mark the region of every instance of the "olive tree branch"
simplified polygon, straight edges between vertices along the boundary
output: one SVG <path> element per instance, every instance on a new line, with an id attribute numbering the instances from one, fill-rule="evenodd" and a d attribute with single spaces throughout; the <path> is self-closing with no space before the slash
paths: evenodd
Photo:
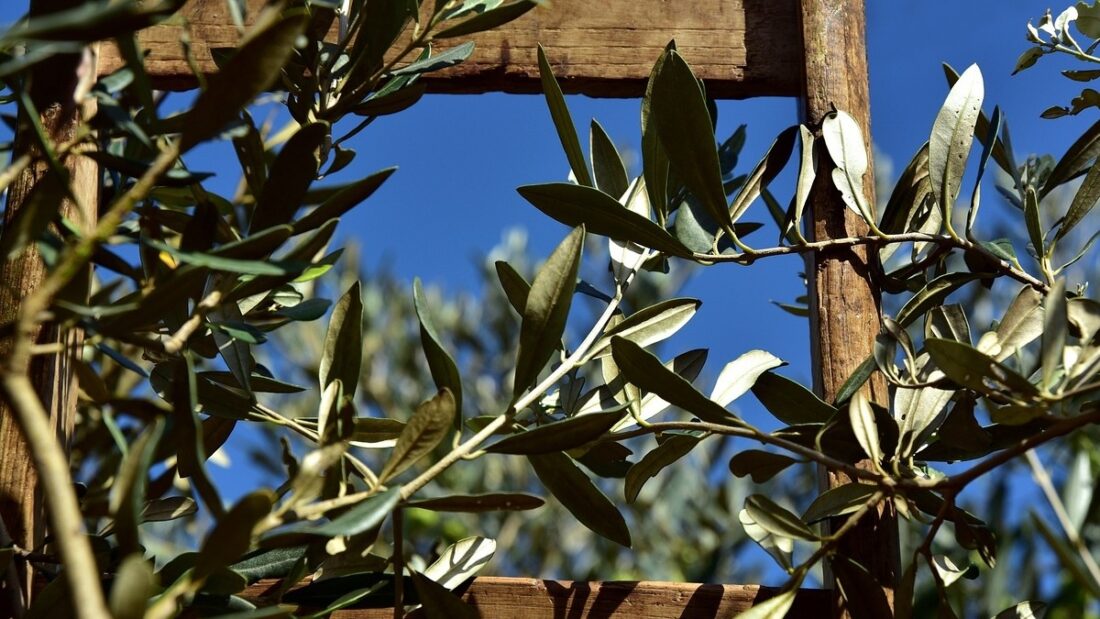
<path id="1" fill-rule="evenodd" d="M 960 474 L 944 478 L 935 483 L 932 487 L 958 492 L 980 477 L 1033 448 L 1085 426 L 1095 423 L 1100 422 L 1100 406 L 1089 412 L 1057 422 L 1039 433 L 1021 440 L 1015 445 L 993 455 Z"/>
<path id="2" fill-rule="evenodd" d="M 721 254 L 693 253 L 692 257 L 695 261 L 712 263 L 729 262 L 745 265 L 750 265 L 758 259 L 776 256 L 812 253 L 818 253 L 834 249 L 860 246 L 879 247 L 892 244 L 925 242 L 950 249 L 957 249 L 976 252 L 995 263 L 999 272 L 1045 293 L 1050 288 L 1043 281 L 1016 267 L 979 244 L 956 237 L 912 232 L 880 236 L 864 236 L 848 237 L 780 246 L 754 250 L 750 253 Z"/>

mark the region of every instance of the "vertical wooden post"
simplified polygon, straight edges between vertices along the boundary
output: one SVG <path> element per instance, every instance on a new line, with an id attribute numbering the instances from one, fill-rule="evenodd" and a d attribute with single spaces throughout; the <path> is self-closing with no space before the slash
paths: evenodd
<path id="1" fill-rule="evenodd" d="M 849 375 L 872 353 L 875 336 L 880 328 L 880 296 L 869 277 L 867 250 L 862 247 L 836 250 L 818 256 L 809 275 L 811 334 L 815 389 L 825 400 L 831 402 Z M 804 79 L 803 120 L 817 130 L 824 117 L 835 108 L 848 112 L 863 129 L 870 161 L 870 119 L 864 0 L 802 0 L 801 12 L 804 53 Z M 882 585 L 891 608 L 899 567 L 899 554 L 897 520 L 892 505 L 885 505 L 876 513 L 869 514 L 841 545 L 839 552 L 866 567 Z M 846 207 L 830 179 L 831 162 L 822 155 L 811 198 L 812 220 L 809 233 L 817 240 L 866 234 L 868 226 Z M 874 402 L 886 405 L 888 396 L 885 382 L 877 373 L 865 388 Z M 852 482 L 846 474 L 823 470 L 823 490 Z M 869 203 L 875 204 L 873 168 L 869 168 L 864 183 Z M 848 616 L 842 600 L 836 596 L 836 616 Z"/>
<path id="2" fill-rule="evenodd" d="M 0 471 L 0 517 L 4 531 L 16 545 L 29 550 L 38 547 L 44 539 L 46 522 L 42 494 L 33 459 L 8 402 L 0 398 L 0 451 L 3 461 Z M 80 54 L 66 54 L 54 57 L 35 68 L 31 77 L 30 95 L 49 140 L 55 144 L 70 141 L 75 137 L 82 115 L 93 111 L 89 103 L 81 104 L 73 99 L 83 78 L 89 79 L 95 76 L 94 56 L 85 57 Z M 35 337 L 38 344 L 65 344 L 65 352 L 35 356 L 30 367 L 30 375 L 61 445 L 67 448 L 75 416 L 77 391 L 72 363 L 84 337 L 76 329 L 62 333 L 57 326 L 46 322 Z M 0 258 L 0 359 L 9 354 L 12 344 L 12 326 L 24 296 L 44 281 L 46 268 L 35 246 L 31 245 L 18 256 L 10 260 Z M 97 217 L 98 171 L 95 162 L 74 152 L 62 159 L 82 212 L 71 199 L 64 199 L 58 208 L 69 219 L 90 232 Z M 35 159 L 10 185 L 4 217 L 7 224 L 12 219 L 48 172 L 48 167 L 25 119 L 21 119 L 13 160 L 25 154 Z M 11 580 L 0 577 L 0 616 L 12 616 L 17 594 L 29 603 L 32 572 L 25 569 L 18 574 L 22 592 L 11 591 Z M 33 0 L 30 9 L 31 15 L 39 15 L 80 5 L 80 0 Z"/>

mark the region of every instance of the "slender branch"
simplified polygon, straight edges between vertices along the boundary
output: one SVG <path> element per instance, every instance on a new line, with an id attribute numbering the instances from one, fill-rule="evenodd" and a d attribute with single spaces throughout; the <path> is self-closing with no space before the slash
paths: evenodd
<path id="1" fill-rule="evenodd" d="M 1054 487 L 1050 477 L 1037 456 L 1034 450 L 1028 450 L 1025 454 L 1033 476 L 1056 515 L 1068 540 L 1077 552 L 1097 587 L 1100 588 L 1100 568 L 1088 547 L 1083 541 L 1077 528 L 1071 520 L 1062 501 Z"/>
<path id="2" fill-rule="evenodd" d="M 702 431 L 723 435 L 743 437 L 781 448 L 809 459 L 833 469 L 842 470 L 850 476 L 870 481 L 887 488 L 900 485 L 893 479 L 836 459 L 816 450 L 788 440 L 761 431 L 751 426 L 728 426 L 705 422 L 661 422 L 652 423 L 640 429 L 604 435 L 599 441 L 616 441 L 673 430 Z"/>
<path id="3" fill-rule="evenodd" d="M 993 261 L 1002 273 L 1045 293 L 1049 290 L 1047 284 L 1026 272 L 1019 269 L 982 246 L 963 239 L 946 235 L 934 235 L 922 233 L 904 233 L 882 236 L 868 236 L 848 237 L 759 249 L 750 253 L 722 254 L 694 253 L 692 257 L 696 261 L 713 263 L 726 262 L 749 265 L 761 258 L 777 256 L 820 252 L 832 249 L 861 246 L 878 247 L 891 244 L 925 242 L 935 244 L 939 246 L 976 252 Z"/>
<path id="4" fill-rule="evenodd" d="M 58 547 L 64 566 L 63 574 L 68 578 L 70 589 L 77 598 L 73 608 L 79 619 L 108 619 L 110 615 L 99 580 L 99 572 L 92 549 L 84 530 L 81 511 L 75 495 L 67 457 L 59 444 L 49 421 L 49 414 L 43 406 L 29 377 L 25 374 L 5 373 L 0 383 L 4 397 L 8 400 L 29 447 L 47 504 L 52 536 Z"/>
<path id="5" fill-rule="evenodd" d="M 960 490 L 978 478 L 1035 447 L 1087 425 L 1100 422 L 1100 407 L 1087 413 L 1063 420 L 1052 425 L 1038 434 L 1025 438 L 1015 445 L 997 453 L 960 474 L 943 479 L 935 486 L 956 491 Z"/>

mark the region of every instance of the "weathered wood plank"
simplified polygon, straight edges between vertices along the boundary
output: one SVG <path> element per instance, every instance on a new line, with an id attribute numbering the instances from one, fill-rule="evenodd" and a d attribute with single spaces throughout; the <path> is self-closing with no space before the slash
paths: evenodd
<path id="1" fill-rule="evenodd" d="M 483 619 L 559 619 L 566 617 L 573 619 L 611 619 L 618 618 L 641 619 L 709 619 L 731 617 L 777 594 L 778 589 L 753 585 L 710 585 L 662 582 L 584 582 L 545 580 L 528 578 L 478 577 L 459 590 L 464 600 L 475 608 Z M 829 591 L 803 588 L 799 593 L 788 619 L 817 618 L 828 605 Z M 339 611 L 331 615 L 337 619 L 391 619 L 394 610 L 361 608 Z M 279 590 L 279 580 L 265 580 L 250 586 L 241 596 L 264 605 L 268 596 Z M 421 613 L 411 613 L 408 618 L 422 617 Z"/>
<path id="2" fill-rule="evenodd" d="M 866 247 L 840 249 L 817 256 L 809 279 L 812 353 L 815 389 L 825 401 L 832 401 L 852 372 L 871 354 L 881 323 L 880 293 L 871 280 Z M 805 51 L 803 121 L 815 129 L 834 108 L 849 112 L 863 130 L 868 159 L 872 162 L 864 0 L 802 0 L 801 18 Z M 840 542 L 839 553 L 867 567 L 882 585 L 886 604 L 891 605 L 900 566 L 897 516 L 891 503 L 887 502 L 868 515 Z M 820 160 L 810 199 L 812 219 L 808 232 L 814 241 L 868 234 L 868 226 L 845 205 L 830 176 L 833 164 L 825 155 Z M 881 404 L 889 404 L 885 380 L 876 372 L 864 387 L 869 398 Z M 834 488 L 855 481 L 841 471 L 823 471 L 822 489 Z M 870 166 L 863 180 L 867 201 L 874 205 L 874 170 Z M 834 617 L 849 617 L 849 612 L 838 595 L 834 603 Z M 859 466 L 870 467 L 870 461 L 862 461 Z"/>
<path id="3" fill-rule="evenodd" d="M 477 48 L 472 57 L 457 67 L 424 78 L 430 91 L 447 93 L 510 92 L 541 92 L 536 56 L 536 43 L 544 45 L 565 91 L 603 97 L 640 97 L 653 63 L 671 38 L 707 85 L 710 95 L 722 98 L 741 98 L 763 95 L 794 96 L 799 93 L 801 38 L 798 29 L 797 0 L 696 0 L 689 3 L 660 0 L 555 0 L 550 6 L 538 8 L 499 29 L 474 36 Z M 193 54 L 202 72 L 215 71 L 210 49 L 234 46 L 240 38 L 227 12 L 225 0 L 191 0 L 167 23 L 145 30 L 139 40 L 148 51 L 147 68 L 159 89 L 184 89 L 195 84 L 179 43 L 183 19 L 190 23 Z M 105 46 L 100 66 L 105 73 L 117 69 L 122 63 L 114 47 Z M 265 0 L 248 0 L 252 16 Z"/>

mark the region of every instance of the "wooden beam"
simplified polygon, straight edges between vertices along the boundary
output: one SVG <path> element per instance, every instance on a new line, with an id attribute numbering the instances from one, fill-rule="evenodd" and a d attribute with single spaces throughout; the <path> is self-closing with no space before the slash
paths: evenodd
<path id="1" fill-rule="evenodd" d="M 860 247 L 819 254 L 809 279 L 812 353 L 815 389 L 824 400 L 832 401 L 847 378 L 873 351 L 874 342 L 881 325 L 880 293 L 870 280 L 867 251 Z M 823 118 L 835 108 L 848 112 L 863 129 L 869 162 L 871 140 L 864 0 L 802 0 L 801 19 L 805 47 L 803 121 L 818 129 Z M 900 565 L 897 519 L 891 504 L 886 504 L 876 513 L 869 514 L 841 543 L 840 553 L 867 567 L 883 587 L 890 606 Z M 822 148 L 817 177 L 810 199 L 812 219 L 809 231 L 815 241 L 868 233 L 866 224 L 844 204 L 830 177 L 832 165 Z M 888 404 L 887 384 L 877 372 L 865 387 L 873 402 Z M 824 490 L 853 482 L 851 478 L 837 471 L 824 471 L 822 485 Z M 863 178 L 868 203 L 875 204 L 873 167 Z M 848 616 L 838 595 L 838 616 Z"/>
<path id="2" fill-rule="evenodd" d="M 46 536 L 45 506 L 37 468 L 9 402 L 0 398 L 0 452 L 4 461 L 0 469 L 0 545 L 14 544 L 27 549 L 39 548 Z M 30 80 L 30 96 L 49 141 L 56 145 L 74 140 L 83 115 L 93 115 L 95 103 L 89 98 L 82 106 L 73 99 L 84 72 L 95 73 L 94 54 L 64 54 L 52 58 L 36 66 Z M 75 352 L 80 352 L 84 334 L 78 329 L 63 330 L 48 322 L 36 333 L 36 344 L 64 344 L 67 352 L 38 355 L 30 362 L 29 375 L 47 412 L 58 440 L 66 452 L 76 414 L 77 390 L 73 365 Z M 11 260 L 0 258 L 0 359 L 8 360 L 12 347 L 13 325 L 24 297 L 46 278 L 46 266 L 33 243 Z M 79 202 L 65 197 L 57 207 L 64 216 L 89 232 L 96 225 L 99 169 L 93 160 L 71 153 L 61 161 L 69 175 L 72 192 Z M 15 140 L 14 163 L 24 156 L 32 157 L 31 162 L 9 186 L 4 221 L 9 223 L 50 171 L 27 118 L 20 118 L 20 127 Z M 29 601 L 33 573 L 17 562 L 20 592 L 15 590 L 13 580 L 0 575 L 0 616 L 11 616 L 19 596 Z M 37 0 L 31 3 L 31 15 L 71 8 L 81 0 Z M 72 293 L 85 295 L 90 279 L 77 277 Z"/>
<path id="3" fill-rule="evenodd" d="M 429 91 L 443 93 L 475 93 L 495 91 L 523 93 L 541 92 L 536 55 L 537 42 L 546 47 L 564 91 L 600 97 L 641 97 L 653 64 L 671 38 L 707 85 L 709 95 L 721 98 L 743 98 L 762 95 L 795 96 L 799 93 L 800 55 L 797 0 L 695 0 L 689 3 L 661 0 L 555 0 L 550 6 L 537 8 L 503 27 L 472 37 L 477 46 L 471 58 L 454 68 L 424 77 Z M 184 21 L 190 25 L 193 54 L 199 68 L 206 73 L 216 70 L 209 50 L 234 46 L 240 40 L 223 0 L 190 0 L 171 20 L 140 33 L 140 45 L 149 50 L 147 69 L 159 89 L 188 89 L 196 84 L 179 42 Z M 102 72 L 112 72 L 124 64 L 113 46 L 105 45 L 100 65 Z M 265 0 L 248 0 L 252 16 Z M 441 49 L 465 40 L 441 41 Z"/>
<path id="4" fill-rule="evenodd" d="M 720 617 L 732 617 L 777 594 L 778 589 L 753 585 L 713 585 L 661 582 L 579 582 L 522 578 L 478 577 L 459 589 L 462 599 L 475 608 L 482 619 L 559 619 L 566 617 L 573 619 L 712 619 Z M 829 591 L 803 588 L 799 593 L 787 619 L 817 618 L 829 602 Z M 264 580 L 250 586 L 241 596 L 260 605 L 268 605 L 282 583 L 277 580 Z M 394 615 L 393 608 L 354 608 L 335 612 L 334 619 L 391 619 Z M 408 618 L 424 617 L 422 613 L 411 613 Z"/>

